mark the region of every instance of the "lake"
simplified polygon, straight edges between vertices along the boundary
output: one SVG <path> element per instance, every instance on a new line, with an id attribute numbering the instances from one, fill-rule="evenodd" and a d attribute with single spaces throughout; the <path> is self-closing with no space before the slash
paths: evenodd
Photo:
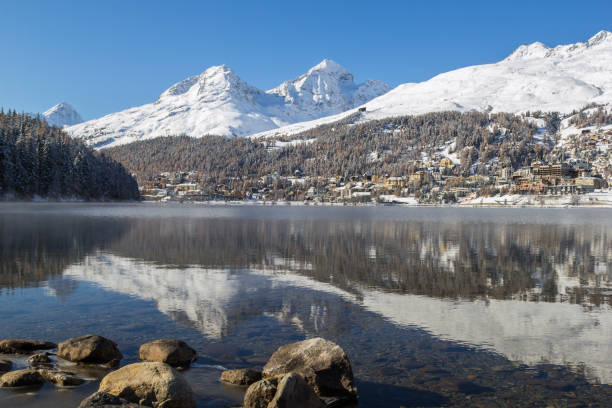
<path id="1" fill-rule="evenodd" d="M 367 207 L 157 205 L 153 204 L 5 203 L 0 205 L 0 338 L 30 338 L 57 342 L 88 333 L 103 335 L 117 342 L 127 364 L 137 361 L 139 345 L 158 338 L 179 338 L 196 348 L 200 359 L 184 373 L 196 393 L 199 407 L 228 407 L 240 405 L 244 391 L 218 382 L 222 368 L 261 367 L 279 346 L 312 337 L 323 337 L 339 344 L 350 357 L 360 397 L 360 407 L 473 406 L 606 406 L 612 393 L 612 209 L 503 209 Z M 50 384 L 29 392 L 0 390 L 0 407 L 74 407 L 96 389 L 105 370 L 71 367 L 92 381 L 74 389 L 54 389 Z M 17 367 L 26 367 L 26 359 L 16 359 Z"/>

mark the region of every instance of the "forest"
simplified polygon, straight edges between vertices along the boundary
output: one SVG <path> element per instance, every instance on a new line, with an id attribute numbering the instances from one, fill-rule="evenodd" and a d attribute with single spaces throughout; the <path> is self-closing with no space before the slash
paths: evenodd
<path id="1" fill-rule="evenodd" d="M 138 186 L 136 181 L 121 164 L 104 154 L 96 152 L 82 142 L 72 138 L 59 128 L 50 126 L 41 118 L 10 111 L 0 111 L 0 199 L 9 200 L 15 199 L 26 200 L 39 198 L 50 199 L 115 200 L 134 200 L 139 198 Z"/>
<path id="2" fill-rule="evenodd" d="M 367 173 L 396 176 L 412 173 L 415 162 L 425 155 L 432 157 L 437 147 L 449 144 L 449 153 L 457 153 L 463 171 L 478 173 L 487 161 L 496 158 L 507 167 L 518 168 L 532 160 L 541 159 L 549 151 L 541 144 L 534 144 L 532 137 L 538 129 L 521 117 L 510 114 L 439 112 L 416 116 L 406 116 L 358 123 L 359 114 L 355 114 L 335 123 L 318 127 L 291 137 L 292 143 L 279 148 L 279 144 L 290 139 L 269 139 L 229 138 L 213 136 L 198 139 L 185 136 L 162 137 L 106 149 L 104 153 L 126 166 L 142 183 L 160 173 L 167 171 L 198 171 L 204 184 L 220 183 L 229 178 L 254 179 L 268 174 L 293 175 L 296 171 L 308 176 L 349 176 Z"/>

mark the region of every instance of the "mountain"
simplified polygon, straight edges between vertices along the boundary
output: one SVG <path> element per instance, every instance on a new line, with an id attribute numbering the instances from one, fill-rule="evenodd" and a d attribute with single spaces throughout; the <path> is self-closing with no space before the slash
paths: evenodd
<path id="1" fill-rule="evenodd" d="M 43 116 L 49 125 L 60 127 L 73 125 L 78 124 L 83 122 L 83 120 L 78 112 L 69 104 L 65 102 L 61 102 L 43 113 Z"/>
<path id="2" fill-rule="evenodd" d="M 466 67 L 438 75 L 425 82 L 403 84 L 366 104 L 367 111 L 362 116 L 361 120 L 381 119 L 396 116 L 425 113 L 445 110 L 518 113 L 528 111 L 555 111 L 566 113 L 592 103 L 605 104 L 612 103 L 612 32 L 601 31 L 587 41 L 550 48 L 539 42 L 519 47 L 502 61 L 492 64 Z M 277 134 L 292 134 L 341 119 L 346 113 L 309 122 L 292 125 L 256 135 L 265 137 Z"/>
<path id="3" fill-rule="evenodd" d="M 170 87 L 153 103 L 115 113 L 68 128 L 69 134 L 83 139 L 89 144 L 99 147 L 107 147 L 160 136 L 186 134 L 190 136 L 199 137 L 211 134 L 225 136 L 244 136 L 290 124 L 340 113 L 360 105 L 390 90 L 388 85 L 379 81 L 368 81 L 359 85 L 354 83 L 353 75 L 335 62 L 326 59 L 295 80 L 282 83 L 279 87 L 266 91 L 254 87 L 245 82 L 233 71 L 225 65 L 211 67 L 199 75 L 188 78 Z"/>

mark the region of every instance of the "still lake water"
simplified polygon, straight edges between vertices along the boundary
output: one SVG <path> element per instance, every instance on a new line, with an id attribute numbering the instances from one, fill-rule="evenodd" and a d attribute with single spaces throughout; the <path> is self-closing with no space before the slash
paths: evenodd
<path id="1" fill-rule="evenodd" d="M 139 344 L 158 338 L 181 338 L 197 350 L 200 358 L 185 374 L 197 395 L 199 408 L 239 406 L 243 390 L 218 383 L 221 368 L 260 367 L 278 346 L 318 335 L 340 344 L 351 358 L 360 396 L 360 407 L 467 406 L 610 406 L 612 391 L 612 209 L 479 209 L 368 207 L 197 206 L 134 204 L 1 204 L 0 209 L 0 338 L 32 338 L 57 342 L 91 332 L 116 340 L 125 357 L 121 364 L 136 362 Z M 95 379 L 80 388 L 57 390 L 48 384 L 36 392 L 0 391 L 0 407 L 76 407 L 81 399 L 98 388 Z M 92 379 L 99 378 L 104 372 L 71 367 Z M 18 359 L 16 365 L 26 367 L 25 359 Z"/>

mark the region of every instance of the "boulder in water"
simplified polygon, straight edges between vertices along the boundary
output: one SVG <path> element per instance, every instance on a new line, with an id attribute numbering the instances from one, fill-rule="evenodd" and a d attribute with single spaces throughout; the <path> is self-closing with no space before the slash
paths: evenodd
<path id="1" fill-rule="evenodd" d="M 28 369 L 23 369 L 10 372 L 3 374 L 0 378 L 0 387 L 17 387 L 36 386 L 44 384 L 44 378 L 36 371 Z"/>
<path id="2" fill-rule="evenodd" d="M 123 356 L 113 341 L 97 335 L 87 335 L 79 337 L 72 338 L 58 344 L 57 355 L 63 359 L 73 362 L 91 364 L 105 364 L 110 366 L 114 366 L 118 365 Z"/>
<path id="3" fill-rule="evenodd" d="M 141 405 L 131 403 L 124 399 L 107 393 L 101 392 L 96 392 L 88 397 L 79 404 L 78 408 L 112 408 L 116 407 L 129 408 L 139 408 Z"/>
<path id="4" fill-rule="evenodd" d="M 160 339 L 141 345 L 139 352 L 139 356 L 140 360 L 145 361 L 162 362 L 175 367 L 188 367 L 197 357 L 196 351 L 184 342 L 179 340 Z"/>
<path id="5" fill-rule="evenodd" d="M 102 380 L 98 391 L 120 397 L 130 402 L 152 407 L 169 408 L 196 408 L 192 390 L 190 386 L 181 374 L 165 363 L 153 362 L 143 362 L 128 365 L 108 374 Z"/>
<path id="6" fill-rule="evenodd" d="M 30 354 L 36 351 L 41 350 L 47 350 L 56 348 L 57 346 L 55 343 L 44 341 L 21 339 L 6 339 L 1 341 L 0 342 L 0 353 L 7 354 Z"/>
<path id="7" fill-rule="evenodd" d="M 261 380 L 261 372 L 256 371 L 251 369 L 236 369 L 232 370 L 226 370 L 221 373 L 221 381 L 229 384 L 241 386 L 248 386 L 260 380 Z"/>
<path id="8" fill-rule="evenodd" d="M 357 392 L 350 362 L 346 354 L 341 347 L 334 343 L 321 338 L 314 338 L 280 347 L 271 357 L 263 369 L 262 376 L 267 378 L 294 372 L 300 374 L 304 379 L 314 390 L 318 396 L 339 398 L 345 400 L 357 400 Z"/>

